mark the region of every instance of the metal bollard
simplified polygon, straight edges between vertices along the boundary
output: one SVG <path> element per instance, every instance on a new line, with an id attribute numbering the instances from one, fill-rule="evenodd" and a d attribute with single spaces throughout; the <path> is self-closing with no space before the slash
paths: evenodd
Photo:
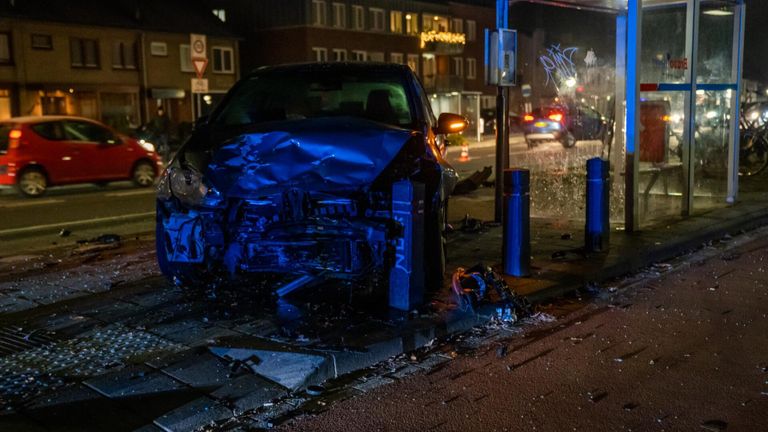
<path id="1" fill-rule="evenodd" d="M 503 245 L 502 244 L 503 253 L 502 257 L 504 274 L 511 276 L 521 277 L 530 276 L 530 174 L 528 169 L 504 169 L 503 182 L 504 186 Z"/>
<path id="2" fill-rule="evenodd" d="M 425 278 L 424 269 L 424 209 L 425 191 L 424 184 L 407 180 L 403 180 L 392 184 L 392 201 L 393 217 L 403 228 L 402 235 L 396 240 L 395 251 L 395 263 L 390 272 L 389 303 L 390 307 L 404 311 L 410 311 L 422 305 L 424 301 Z"/>
<path id="3" fill-rule="evenodd" d="M 609 246 L 610 223 L 609 202 L 610 193 L 609 172 L 609 162 L 598 157 L 587 160 L 586 222 L 585 231 L 585 252 L 598 252 L 607 251 Z"/>

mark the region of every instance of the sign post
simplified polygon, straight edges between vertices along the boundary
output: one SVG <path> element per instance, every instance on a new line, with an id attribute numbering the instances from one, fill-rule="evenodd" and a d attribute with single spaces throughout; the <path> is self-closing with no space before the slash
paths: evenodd
<path id="1" fill-rule="evenodd" d="M 209 89 L 208 84 L 208 79 L 203 78 L 208 64 L 207 53 L 207 39 L 205 34 L 190 34 L 190 59 L 196 74 L 196 78 L 192 78 L 190 83 L 191 93 L 196 95 L 195 102 L 196 107 L 195 116 L 201 116 L 201 109 L 200 94 L 208 93 Z"/>

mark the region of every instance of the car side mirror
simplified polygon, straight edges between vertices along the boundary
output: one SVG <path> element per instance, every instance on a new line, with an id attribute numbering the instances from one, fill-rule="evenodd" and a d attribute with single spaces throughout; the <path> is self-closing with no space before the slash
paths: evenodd
<path id="1" fill-rule="evenodd" d="M 433 131 L 437 134 L 449 134 L 462 132 L 467 128 L 468 122 L 465 117 L 457 114 L 447 113 L 441 113 L 438 119 L 437 124 Z"/>

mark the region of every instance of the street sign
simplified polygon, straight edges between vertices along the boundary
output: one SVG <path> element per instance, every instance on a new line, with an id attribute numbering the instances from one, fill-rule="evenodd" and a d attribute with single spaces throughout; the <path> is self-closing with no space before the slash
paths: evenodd
<path id="1" fill-rule="evenodd" d="M 208 63 L 208 59 L 201 59 L 193 58 L 192 61 L 194 68 L 196 74 L 198 79 L 202 79 Z"/>
<path id="2" fill-rule="evenodd" d="M 208 79 L 191 78 L 191 91 L 193 94 L 208 93 Z"/>
<path id="3" fill-rule="evenodd" d="M 207 59 L 207 46 L 206 35 L 202 34 L 190 34 L 190 55 L 191 59 Z"/>
<path id="4" fill-rule="evenodd" d="M 522 96 L 526 98 L 530 97 L 532 93 L 532 89 L 530 84 L 523 84 L 521 87 L 521 92 Z"/>
<path id="5" fill-rule="evenodd" d="M 503 87 L 512 86 L 516 86 L 516 61 L 517 39 L 517 31 L 509 29 L 485 29 L 485 80 L 487 85 L 493 85 Z"/>

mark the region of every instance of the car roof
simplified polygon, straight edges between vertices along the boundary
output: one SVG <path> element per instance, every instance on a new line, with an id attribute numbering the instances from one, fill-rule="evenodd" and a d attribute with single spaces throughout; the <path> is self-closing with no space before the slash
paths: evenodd
<path id="1" fill-rule="evenodd" d="M 302 63 L 286 64 L 271 66 L 262 66 L 252 71 L 249 75 L 254 75 L 265 72 L 282 71 L 318 72 L 322 71 L 355 72 L 382 71 L 386 71 L 400 73 L 410 72 L 409 66 L 400 64 L 377 62 L 313 62 L 309 63 Z"/>
<path id="2" fill-rule="evenodd" d="M 41 116 L 25 116 L 15 117 L 1 121 L 1 123 L 18 123 L 27 124 L 53 121 L 72 120 L 86 121 L 94 123 L 100 123 L 97 121 L 89 118 L 76 116 L 60 115 L 45 115 Z"/>

